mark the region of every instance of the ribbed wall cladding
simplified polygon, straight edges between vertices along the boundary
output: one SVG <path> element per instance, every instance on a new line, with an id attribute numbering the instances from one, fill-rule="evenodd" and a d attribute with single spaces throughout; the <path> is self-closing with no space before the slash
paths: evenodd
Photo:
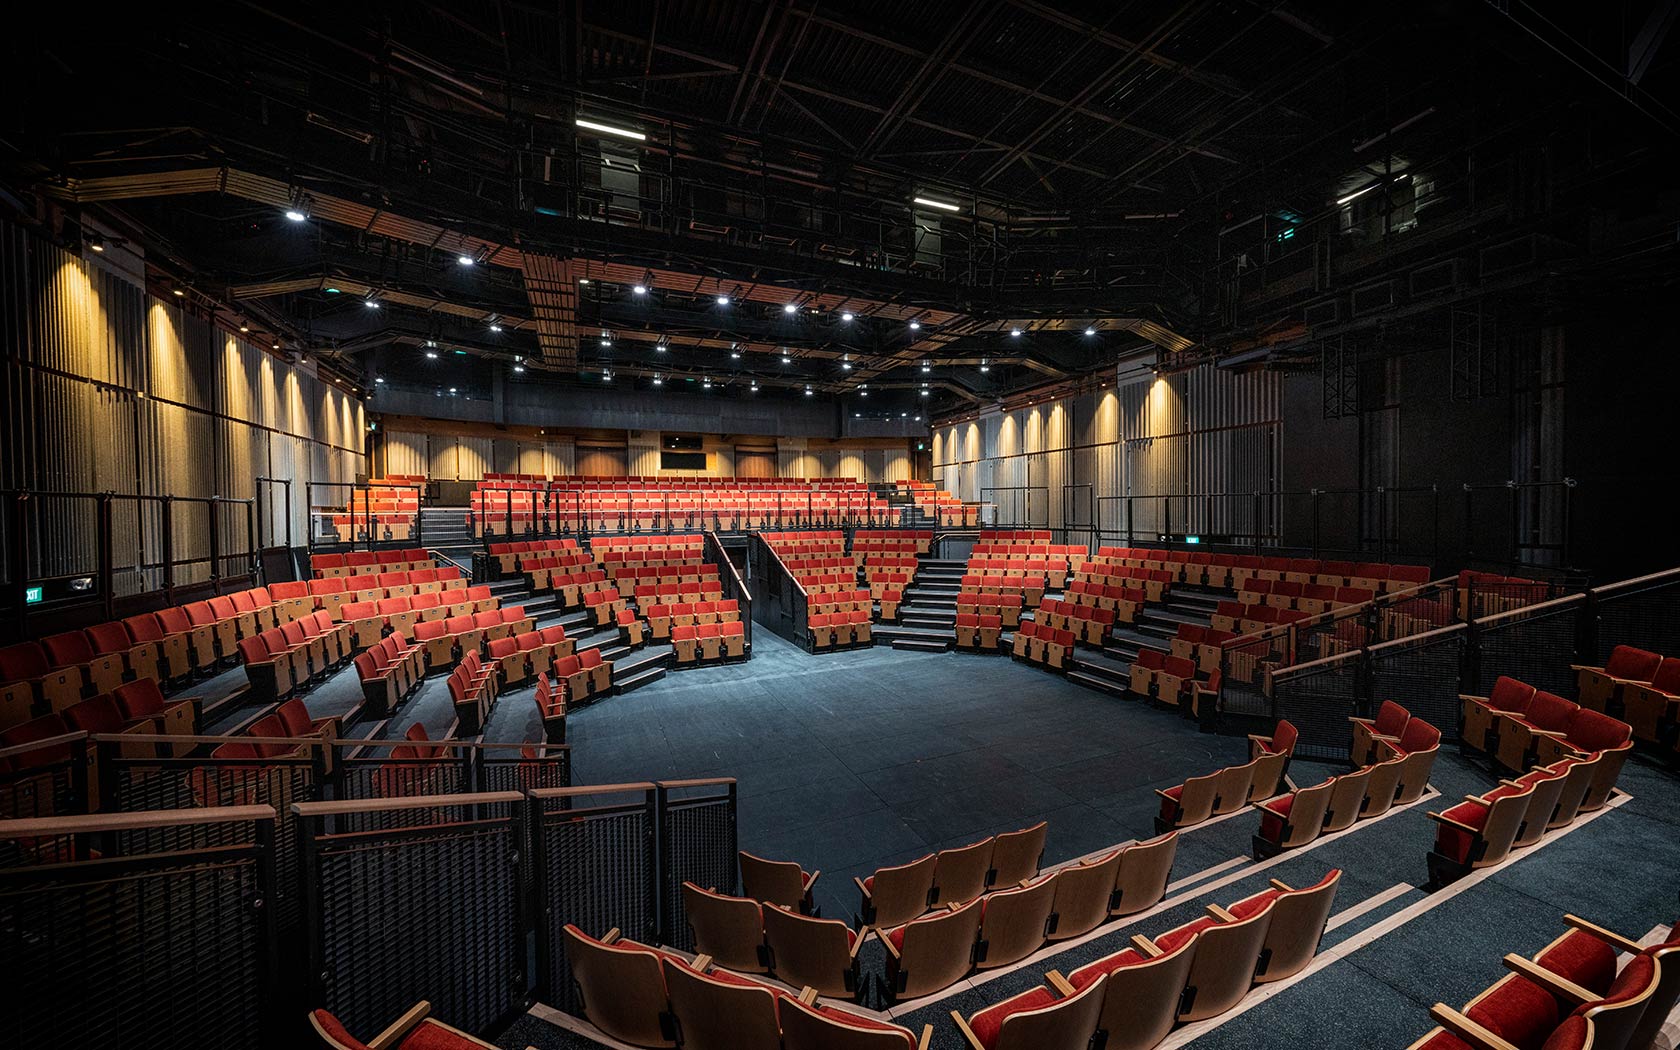
<path id="1" fill-rule="evenodd" d="M 932 444 L 935 479 L 963 499 L 994 503 L 999 521 L 1062 529 L 1075 533 L 1122 533 L 1128 525 L 1140 535 L 1163 530 L 1216 534 L 1246 533 L 1275 526 L 1275 501 L 1262 498 L 1257 522 L 1252 494 L 1276 492 L 1281 382 L 1275 373 L 1238 374 L 1202 367 L 1158 379 L 1150 372 L 1121 376 L 1114 387 L 1005 412 L 994 412 L 935 431 Z"/>
<path id="2" fill-rule="evenodd" d="M 96 500 L 55 494 L 78 492 L 267 499 L 261 544 L 281 544 L 289 514 L 295 543 L 302 543 L 307 519 L 305 484 L 310 481 L 352 481 L 361 470 L 365 414 L 360 401 L 171 303 L 157 300 L 102 262 L 78 257 L 11 223 L 0 223 L 0 400 L 5 405 L 0 447 L 0 488 L 36 493 L 29 515 L 32 577 L 90 574 L 98 564 Z M 206 506 L 176 503 L 167 544 L 160 504 L 118 499 L 113 504 L 113 557 L 119 596 L 158 588 L 165 578 L 159 564 L 166 552 L 197 562 L 176 570 L 177 584 L 210 578 L 211 520 Z M 220 509 L 214 527 L 225 573 L 240 571 L 250 562 L 253 525 L 244 506 Z M 257 476 L 293 480 L 289 507 L 280 486 L 258 486 Z"/>

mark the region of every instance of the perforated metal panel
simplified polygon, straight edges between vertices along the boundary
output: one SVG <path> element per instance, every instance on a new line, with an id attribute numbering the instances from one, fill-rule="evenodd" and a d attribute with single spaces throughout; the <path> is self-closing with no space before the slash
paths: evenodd
<path id="1" fill-rule="evenodd" d="M 1273 680 L 1273 712 L 1276 718 L 1290 720 L 1301 733 L 1294 753 L 1304 758 L 1346 759 L 1350 737 L 1347 718 L 1362 714 L 1363 680 L 1361 653 L 1349 653 L 1310 664 L 1298 665 L 1277 673 Z"/>
<path id="2" fill-rule="evenodd" d="M 1508 675 L 1538 688 L 1565 696 L 1573 696 L 1576 676 L 1570 665 L 1578 662 L 1577 646 L 1586 606 L 1584 595 L 1574 596 L 1476 620 L 1479 645 L 1479 688 L 1473 691 L 1479 695 L 1488 695 L 1495 680 L 1502 675 Z"/>
<path id="3" fill-rule="evenodd" d="M 257 1050 L 278 1022 L 270 1008 L 272 934 L 263 900 L 272 887 L 267 826 L 259 837 L 257 822 L 248 821 L 176 827 L 171 834 L 180 851 L 0 871 L 0 956 L 7 960 L 5 1027 L 9 1046 L 27 1047 L 69 1046 L 145 1050 L 207 1046 Z M 38 836 L 29 847 L 67 855 L 88 850 Z"/>
<path id="4" fill-rule="evenodd" d="M 655 805 L 652 784 L 604 795 L 581 796 L 537 794 L 529 801 L 534 879 L 535 920 L 538 957 L 538 999 L 558 1008 L 576 1012 L 580 1007 L 565 949 L 564 928 L 568 923 L 598 938 L 615 928 L 630 939 L 649 943 L 656 937 L 658 901 L 655 892 Z"/>
<path id="5" fill-rule="evenodd" d="M 1460 710 L 1459 685 L 1468 632 L 1466 625 L 1459 624 L 1418 636 L 1372 646 L 1367 653 L 1370 695 L 1372 707 L 1390 699 L 1406 708 L 1413 717 L 1421 718 L 1441 730 L 1444 740 L 1456 739 Z"/>
<path id="6" fill-rule="evenodd" d="M 681 888 L 685 880 L 732 896 L 736 891 L 737 857 L 737 826 L 736 783 L 732 780 L 660 783 L 658 794 L 658 815 L 660 846 L 661 935 L 666 944 L 692 951 L 694 946 Z"/>
<path id="7" fill-rule="evenodd" d="M 1616 645 L 1625 644 L 1669 655 L 1680 653 L 1680 573 L 1671 571 L 1622 584 L 1596 589 L 1593 594 L 1596 617 L 1595 665 L 1602 666 Z"/>
<path id="8" fill-rule="evenodd" d="M 333 1011 L 351 1032 L 377 1032 L 420 998 L 431 1001 L 433 1014 L 466 1031 L 484 1031 L 519 1007 L 525 992 L 525 940 L 520 913 L 521 887 L 517 801 L 479 802 L 486 796 L 465 796 L 460 803 L 415 810 L 433 819 L 390 830 L 330 833 L 325 822 L 339 818 L 304 814 L 302 821 L 305 890 L 311 896 L 306 925 L 312 1001 Z M 351 825 L 388 823 L 369 812 L 342 823 Z"/>

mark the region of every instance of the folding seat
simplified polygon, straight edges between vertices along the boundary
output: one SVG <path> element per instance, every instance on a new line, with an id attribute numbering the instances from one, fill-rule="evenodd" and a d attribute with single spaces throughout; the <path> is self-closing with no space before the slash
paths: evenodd
<path id="1" fill-rule="evenodd" d="M 695 663 L 698 655 L 698 642 L 695 626 L 672 626 L 670 637 L 676 663 L 682 665 Z"/>
<path id="2" fill-rule="evenodd" d="M 1442 813 L 1431 812 L 1427 815 L 1440 825 L 1436 830 L 1435 845 L 1428 858 L 1432 887 L 1439 887 L 1475 869 L 1499 863 L 1509 854 L 1527 816 L 1535 786 L 1513 784 L 1495 789 L 1478 798 L 1470 798 Z"/>
<path id="3" fill-rule="evenodd" d="M 259 629 L 274 629 L 280 625 L 280 617 L 271 597 L 266 588 L 261 586 L 237 592 L 229 596 L 235 608 L 242 613 L 250 613 Z"/>
<path id="4" fill-rule="evenodd" d="M 783 907 L 796 909 L 803 914 L 811 914 L 813 906 L 811 891 L 821 871 L 806 873 L 798 863 L 766 860 L 742 850 L 738 855 L 744 895 L 752 899 Z"/>
<path id="5" fill-rule="evenodd" d="M 720 658 L 722 643 L 719 625 L 715 622 L 699 624 L 695 628 L 695 638 L 698 649 L 698 658 L 703 661 L 712 661 Z"/>
<path id="6" fill-rule="evenodd" d="M 905 864 L 879 869 L 867 879 L 853 878 L 860 892 L 859 924 L 883 929 L 902 925 L 923 914 L 932 906 L 937 855 L 931 854 Z"/>
<path id="7" fill-rule="evenodd" d="M 280 705 L 274 716 L 278 721 L 279 735 L 289 737 L 317 737 L 328 738 L 337 737 L 341 719 L 336 715 L 317 719 L 312 717 L 305 703 L 300 699 L 292 699 Z"/>
<path id="8" fill-rule="evenodd" d="M 214 629 L 211 625 L 195 626 L 183 607 L 168 607 L 151 614 L 139 614 L 124 621 L 135 637 L 149 640 L 150 630 L 144 624 L 149 616 L 154 622 L 156 630 L 161 632 L 163 649 L 169 659 L 172 676 L 186 677 L 195 670 L 208 671 L 214 668 L 218 657 Z M 185 660 L 176 658 L 184 651 Z"/>
<path id="9" fill-rule="evenodd" d="M 1041 985 L 975 1013 L 965 1021 L 956 1010 L 950 1014 L 971 1050 L 1078 1050 L 1089 1045 L 1097 1033 L 1106 991 L 1106 978 L 1098 977 L 1083 989 L 1059 999 L 1051 990 Z"/>
<path id="10" fill-rule="evenodd" d="M 308 581 L 281 581 L 269 585 L 269 593 L 277 608 L 279 617 L 288 620 L 294 619 L 314 611 L 314 603 L 310 594 Z"/>
<path id="11" fill-rule="evenodd" d="M 1040 870 L 1048 824 L 1042 821 L 1035 825 L 1016 831 L 998 834 L 993 839 L 993 849 L 985 886 L 1010 886 L 1035 878 Z"/>
<path id="12" fill-rule="evenodd" d="M 494 1045 L 480 1040 L 427 1015 L 430 1009 L 430 1003 L 423 999 L 367 1044 L 353 1037 L 333 1014 L 324 1009 L 316 1009 L 310 1013 L 311 1025 L 322 1043 L 331 1050 L 368 1050 L 372 1047 L 384 1050 L 495 1050 Z"/>
<path id="13" fill-rule="evenodd" d="M 811 637 L 813 650 L 820 651 L 834 647 L 837 632 L 830 614 L 817 613 L 808 615 L 808 629 Z"/>
<path id="14" fill-rule="evenodd" d="M 593 624 L 598 627 L 605 626 L 612 622 L 617 612 L 612 609 L 609 599 L 609 595 L 616 596 L 617 592 L 609 590 L 600 590 L 583 595 L 583 602 Z"/>
<path id="15" fill-rule="evenodd" d="M 1264 603 L 1274 608 L 1281 609 L 1295 609 L 1302 593 L 1302 584 L 1285 580 L 1281 580 L 1273 583 Z"/>
<path id="16" fill-rule="evenodd" d="M 891 929 L 877 928 L 885 953 L 888 1001 L 917 998 L 943 989 L 957 982 L 969 971 L 975 955 L 981 917 L 987 902 L 976 899 L 963 905 L 937 911 Z"/>
<path id="17" fill-rule="evenodd" d="M 634 648 L 639 648 L 645 644 L 644 624 L 629 607 L 618 611 L 615 621 L 619 634 L 619 643 Z"/>
<path id="18" fill-rule="evenodd" d="M 1194 684 L 1196 668 L 1193 662 L 1185 658 L 1167 655 L 1163 657 L 1161 668 L 1154 673 L 1154 679 L 1156 699 L 1170 706 L 1178 706 L 1182 700 L 1187 700 L 1189 690 Z"/>
<path id="19" fill-rule="evenodd" d="M 639 1047 L 674 1047 L 666 1019 L 669 1004 L 662 969 L 663 954 L 652 948 L 619 937 L 616 928 L 599 941 L 569 923 L 563 929 L 566 953 L 585 1019 L 609 1037 Z"/>
<path id="20" fill-rule="evenodd" d="M 777 979 L 794 986 L 814 988 L 821 996 L 853 997 L 860 989 L 857 953 L 864 939 L 842 921 L 814 918 L 776 905 L 763 908 L 766 941 L 772 972 Z"/>
<path id="21" fill-rule="evenodd" d="M 1244 921 L 1270 906 L 1272 913 L 1253 979 L 1256 984 L 1276 982 L 1295 975 L 1307 966 L 1315 956 L 1336 894 L 1342 872 L 1332 868 L 1317 884 L 1297 890 L 1274 878 L 1271 887 L 1234 904 L 1228 909 L 1208 908 L 1209 912 L 1222 921 Z"/>
<path id="22" fill-rule="evenodd" d="M 1577 674 L 1578 701 L 1581 706 L 1600 712 L 1616 715 L 1622 711 L 1623 695 L 1629 685 L 1651 682 L 1664 659 L 1660 654 L 1625 645 L 1616 645 L 1612 650 L 1609 658 L 1603 667 L 1571 665 Z"/>
<path id="23" fill-rule="evenodd" d="M 768 953 L 765 945 L 761 904 L 750 898 L 727 896 L 685 881 L 682 888 L 687 919 L 693 933 L 696 952 L 712 957 L 719 964 L 737 972 L 760 973 L 768 970 Z"/>
<path id="24" fill-rule="evenodd" d="M 327 650 L 326 639 L 318 634 L 312 637 L 304 629 L 302 624 L 295 620 L 284 624 L 278 629 L 285 645 L 291 649 L 304 653 L 309 679 L 317 679 L 324 675 L 329 661 Z"/>
<path id="25" fill-rule="evenodd" d="M 1042 645 L 1043 661 L 1046 666 L 1056 670 L 1064 670 L 1068 656 L 1073 649 L 1074 639 L 1072 632 L 1065 630 L 1055 630 L 1050 632 L 1050 638 L 1044 639 L 1041 631 L 1039 638 Z"/>
<path id="26" fill-rule="evenodd" d="M 1219 1015 L 1234 1007 L 1248 991 L 1261 964 L 1261 956 L 1276 908 L 1275 902 L 1268 901 L 1260 905 L 1250 914 L 1239 918 L 1222 909 L 1210 908 L 1212 915 L 1192 922 L 1149 940 L 1141 938 L 1133 942 L 1141 948 L 1153 948 L 1163 953 L 1172 952 L 1191 939 L 1197 943 L 1178 1009 L 1178 1021 L 1187 1023 Z"/>
<path id="27" fill-rule="evenodd" d="M 1499 676 L 1488 698 L 1460 693 L 1462 717 L 1460 741 L 1463 746 L 1486 753 L 1495 750 L 1498 746 L 1500 714 L 1507 713 L 1519 715 L 1527 709 L 1537 691 L 1534 687 L 1507 676 Z"/>
<path id="28" fill-rule="evenodd" d="M 506 637 L 512 633 L 508 626 L 503 623 L 500 609 L 490 609 L 474 613 L 472 619 L 473 629 L 479 634 L 483 644 L 500 637 Z M 463 643 L 461 648 L 463 656 L 469 651 L 476 652 L 481 650 L 482 644 L 467 645 Z"/>
<path id="29" fill-rule="evenodd" d="M 541 629 L 537 632 L 542 645 L 547 650 L 548 656 L 542 660 L 544 668 L 553 661 L 574 654 L 576 649 L 576 640 L 567 636 L 563 625 L 556 624 Z"/>
<path id="30" fill-rule="evenodd" d="M 662 960 L 669 1007 L 669 1020 L 685 1050 L 780 1050 L 779 1004 L 795 997 L 762 983 L 712 968 L 703 956 L 690 964 L 666 955 Z"/>
<path id="31" fill-rule="evenodd" d="M 1156 675 L 1164 668 L 1165 654 L 1158 650 L 1149 648 L 1139 648 L 1137 659 L 1130 666 L 1130 685 L 1131 691 L 1145 697 L 1153 696 Z"/>
<path id="32" fill-rule="evenodd" d="M 409 599 L 405 597 L 388 597 L 377 600 L 374 604 L 375 614 L 379 617 L 393 630 L 399 630 L 405 633 L 411 633 L 415 624 L 419 619 L 419 614 L 411 608 Z"/>
<path id="33" fill-rule="evenodd" d="M 443 588 L 438 572 L 435 568 L 416 568 L 409 571 L 409 582 L 415 595 L 440 593 Z"/>
<path id="34" fill-rule="evenodd" d="M 1349 716 L 1352 727 L 1352 742 L 1350 746 L 1350 761 L 1356 766 L 1368 765 L 1377 759 L 1376 740 L 1397 744 L 1411 716 L 1407 709 L 1392 701 L 1386 699 L 1380 706 L 1376 717 L 1372 719 Z"/>
<path id="35" fill-rule="evenodd" d="M 318 578 L 339 578 L 347 574 L 343 554 L 333 553 L 311 555 L 311 572 Z"/>
<path id="36" fill-rule="evenodd" d="M 1617 956 L 1620 952 L 1636 959 L 1643 956 L 1656 963 L 1659 977 L 1658 985 L 1625 1043 L 1630 1047 L 1653 1046 L 1680 994 L 1680 923 L 1670 930 L 1664 938 L 1647 946 L 1573 915 L 1567 914 L 1562 918 L 1569 930 L 1533 957 L 1534 964 L 1599 999 L 1610 998 L 1618 979 Z M 1584 997 L 1577 991 L 1567 998 L 1580 1002 Z M 1623 985 L 1639 987 L 1636 979 Z"/>
<path id="37" fill-rule="evenodd" d="M 413 615 L 415 624 L 446 619 L 450 611 L 449 607 L 445 605 L 442 594 L 438 592 L 429 592 L 415 595 L 408 599 L 410 611 Z"/>
<path id="38" fill-rule="evenodd" d="M 352 651 L 351 633 L 348 626 L 335 622 L 325 610 L 316 611 L 295 621 L 307 637 L 321 639 L 328 667 L 335 669 L 341 667 L 348 659 Z"/>
<path id="39" fill-rule="evenodd" d="M 59 673 L 75 687 L 75 699 L 80 699 L 90 685 L 93 694 L 111 691 L 124 680 L 125 665 L 121 654 L 97 655 L 85 634 L 79 630 L 44 637 L 39 644 L 51 671 Z"/>
<path id="40" fill-rule="evenodd" d="M 1196 938 L 1187 938 L 1170 952 L 1162 952 L 1141 937 L 1136 944 L 1076 970 L 1069 981 L 1056 971 L 1047 972 L 1046 980 L 1064 996 L 1070 996 L 1100 980 L 1105 986 L 1098 1030 L 1107 1036 L 1103 1046 L 1115 1050 L 1149 1050 L 1160 1042 L 1173 1027 L 1196 952 Z"/>
<path id="41" fill-rule="evenodd" d="M 1564 758 L 1584 758 L 1595 755 L 1599 756 L 1593 781 L 1582 803 L 1582 809 L 1591 810 L 1601 807 L 1614 788 L 1622 767 L 1632 748 L 1631 728 L 1625 723 L 1588 708 L 1578 708 L 1568 714 L 1560 735 L 1539 735 L 1535 744 L 1535 753 L 1539 764 L 1549 764 Z"/>
<path id="42" fill-rule="evenodd" d="M 449 595 L 451 607 L 457 607 L 463 604 L 469 604 L 471 612 L 476 613 L 497 607 L 497 599 L 492 595 L 489 585 L 476 585 L 465 588 L 459 595 Z"/>
<path id="43" fill-rule="evenodd" d="M 994 614 L 985 614 L 976 618 L 976 627 L 978 634 L 976 643 L 980 649 L 986 652 L 997 652 L 1003 624 L 1002 616 Z"/>
<path id="44" fill-rule="evenodd" d="M 1278 721 L 1271 736 L 1249 735 L 1250 751 L 1252 756 L 1269 755 L 1281 755 L 1285 757 L 1285 769 L 1287 769 L 1287 758 L 1292 757 L 1293 749 L 1299 737 L 1297 728 L 1290 722 L 1286 719 Z"/>
<path id="45" fill-rule="evenodd" d="M 1668 997 L 1661 967 L 1653 954 L 1641 950 L 1622 967 L 1603 994 L 1578 985 L 1519 955 L 1507 954 L 1502 961 L 1518 979 L 1531 982 L 1553 996 L 1561 1009 L 1572 1011 L 1558 1029 L 1574 1021 L 1590 1022 L 1593 1036 L 1591 1046 L 1600 1050 L 1621 1050 L 1625 1048 L 1655 1046 L 1660 1042 L 1634 1042 L 1635 1033 L 1659 1034 L 1668 1011 L 1659 1000 Z M 1654 1013 L 1660 1014 L 1653 1024 L 1647 1017 Z"/>
<path id="46" fill-rule="evenodd" d="M 719 622 L 736 622 L 740 620 L 739 603 L 737 599 L 721 599 L 714 602 L 715 610 Z"/>
<path id="47" fill-rule="evenodd" d="M 1676 726 L 1680 721 L 1680 658 L 1664 658 L 1649 682 L 1628 682 L 1623 685 L 1621 716 L 1629 725 L 1635 739 L 1653 743 L 1676 739 Z"/>
<path id="48" fill-rule="evenodd" d="M 1335 779 L 1331 778 L 1311 787 L 1301 788 L 1267 801 L 1253 804 L 1261 813 L 1260 826 L 1252 841 L 1255 858 L 1261 860 L 1311 842 L 1320 835 Z"/>
<path id="49" fill-rule="evenodd" d="M 428 646 L 428 664 L 433 667 L 442 666 L 464 657 L 467 653 L 480 651 L 486 640 L 487 631 L 500 625 L 499 613 L 494 609 L 467 615 L 452 616 L 444 622 L 446 635 L 452 638 L 448 653 L 439 664 L 430 663 L 433 649 Z"/>
<path id="50" fill-rule="evenodd" d="M 1159 834 L 1176 828 L 1193 826 L 1209 819 L 1216 804 L 1221 801 L 1219 791 L 1223 770 L 1199 777 L 1188 778 L 1183 784 L 1166 789 L 1156 789 L 1156 794 L 1162 799 L 1161 809 L 1155 821 L 1155 828 Z M 1245 789 L 1243 802 L 1247 802 Z"/>
<path id="51" fill-rule="evenodd" d="M 279 631 L 269 631 L 255 637 L 242 639 L 239 643 L 239 650 L 247 675 L 258 698 L 269 702 L 289 696 L 297 684 L 307 679 L 307 656 L 303 651 L 288 649 Z"/>
<path id="52" fill-rule="evenodd" d="M 499 611 L 499 637 L 512 636 L 529 630 L 534 626 L 533 618 L 527 615 L 523 606 L 504 606 Z"/>
<path id="53" fill-rule="evenodd" d="M 114 657 L 119 661 L 128 678 L 163 678 L 164 656 L 161 645 L 155 641 L 143 641 L 134 637 L 123 622 L 108 622 L 87 628 L 84 632 L 87 641 L 97 659 L 103 661 Z"/>
<path id="54" fill-rule="evenodd" d="M 1043 945 L 1050 922 L 1055 892 L 1053 878 L 1048 876 L 1033 882 L 1026 882 L 987 894 L 982 902 L 979 938 L 975 945 L 974 962 L 977 969 L 991 969 L 1012 964 L 1031 954 Z"/>
<path id="55" fill-rule="evenodd" d="M 529 652 L 521 649 L 517 639 L 511 636 L 490 641 L 487 646 L 487 659 L 498 667 L 501 676 L 500 681 L 503 686 L 509 686 L 523 681 L 530 676 L 531 670 Z"/>
<path id="56" fill-rule="evenodd" d="M 118 687 L 113 694 L 123 718 L 131 723 L 146 719 L 157 727 L 157 732 L 175 736 L 189 737 L 198 733 L 198 717 L 196 705 L 190 699 L 171 702 L 165 699 L 156 681 L 148 678 L 130 682 Z M 190 752 L 194 746 L 189 740 L 165 746 L 177 756 Z"/>
<path id="57" fill-rule="evenodd" d="M 612 687 L 613 662 L 604 660 L 601 651 L 598 647 L 585 650 L 577 654 L 579 661 L 579 672 L 588 674 L 587 696 L 597 696 L 607 693 Z M 574 696 L 583 695 L 574 690 L 570 695 Z"/>
<path id="58" fill-rule="evenodd" d="M 990 871 L 995 840 L 989 837 L 973 844 L 939 851 L 936 857 L 932 895 L 929 901 L 929 906 L 959 904 L 980 897 L 985 891 Z"/>
<path id="59" fill-rule="evenodd" d="M 1413 1044 L 1408 1050 L 1467 1050 L 1491 1046 L 1502 1048 L 1512 1046 L 1542 1050 L 1595 1050 L 1603 1045 L 1595 1042 L 1592 1024 L 1581 1017 L 1561 1026 L 1558 1001 L 1542 987 L 1518 975 L 1511 973 L 1473 998 L 1460 1013 L 1438 1002 L 1431 1010 L 1432 1017 L 1442 1025 Z"/>

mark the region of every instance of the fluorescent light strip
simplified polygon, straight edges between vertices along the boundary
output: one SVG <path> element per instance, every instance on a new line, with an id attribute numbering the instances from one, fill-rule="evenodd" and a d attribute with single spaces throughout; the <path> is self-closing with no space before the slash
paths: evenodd
<path id="1" fill-rule="evenodd" d="M 581 118 L 575 118 L 576 126 L 590 130 L 640 141 L 645 141 L 647 137 L 644 133 L 632 130 L 599 123 Z"/>
<path id="2" fill-rule="evenodd" d="M 957 212 L 961 210 L 958 205 L 946 202 L 934 200 L 918 196 L 913 198 L 913 203 L 952 212 Z"/>
<path id="3" fill-rule="evenodd" d="M 1343 205 L 1382 185 L 1382 180 L 1372 182 L 1348 195 L 1336 200 L 1336 205 Z M 1410 177 L 1410 173 L 1402 173 L 1394 177 L 1393 182 L 1397 183 Z"/>

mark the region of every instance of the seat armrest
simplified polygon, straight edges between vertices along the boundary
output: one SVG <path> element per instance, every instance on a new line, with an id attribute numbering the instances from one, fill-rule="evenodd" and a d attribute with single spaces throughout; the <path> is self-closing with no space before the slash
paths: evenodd
<path id="1" fill-rule="evenodd" d="M 1153 941 L 1140 934 L 1134 934 L 1129 941 L 1133 947 L 1147 958 L 1155 958 L 1165 953 L 1155 945 Z"/>
<path id="2" fill-rule="evenodd" d="M 397 1019 L 386 1029 L 367 1043 L 370 1050 L 390 1050 L 403 1040 L 405 1036 L 419 1025 L 429 1013 L 429 1002 L 422 999 Z"/>
<path id="3" fill-rule="evenodd" d="M 1455 828 L 1472 836 L 1479 836 L 1482 831 L 1436 812 L 1431 811 L 1426 814 L 1429 818 L 1447 826 Z"/>
<path id="4" fill-rule="evenodd" d="M 1050 970 L 1046 975 L 1046 982 L 1063 998 L 1069 998 L 1076 994 L 1077 989 L 1057 970 Z"/>
<path id="5" fill-rule="evenodd" d="M 1226 923 L 1233 923 L 1238 921 L 1237 917 L 1221 906 L 1216 904 L 1209 904 L 1206 909 L 1209 915 Z"/>
<path id="6" fill-rule="evenodd" d="M 1598 1001 L 1601 996 L 1554 973 L 1529 959 L 1509 952 L 1502 960 L 1507 968 L 1546 989 L 1559 998 L 1572 1001 L 1577 1005 Z"/>
<path id="7" fill-rule="evenodd" d="M 950 1016 L 961 1032 L 971 1050 L 987 1050 L 980 1041 L 958 1011 L 952 1009 Z"/>
<path id="8" fill-rule="evenodd" d="M 1572 914 L 1564 914 L 1563 921 L 1570 927 L 1587 933 L 1604 941 L 1620 951 L 1632 954 L 1638 954 L 1644 950 L 1641 944 Z"/>
<path id="9" fill-rule="evenodd" d="M 1514 1045 L 1460 1013 L 1439 1002 L 1431 1010 L 1431 1016 L 1445 1030 L 1478 1050 L 1518 1050 Z"/>
<path id="10" fill-rule="evenodd" d="M 803 885 L 803 891 L 808 895 L 821 874 L 821 870 L 819 869 L 810 873 Z"/>
<path id="11" fill-rule="evenodd" d="M 851 961 L 855 964 L 861 947 L 873 932 L 883 943 L 887 943 L 885 938 L 879 938 L 878 930 L 872 927 L 859 933 L 854 939 L 848 954 Z"/>
<path id="12" fill-rule="evenodd" d="M 853 880 L 860 892 L 862 900 L 866 902 L 872 900 L 872 894 L 862 878 L 854 876 Z"/>

